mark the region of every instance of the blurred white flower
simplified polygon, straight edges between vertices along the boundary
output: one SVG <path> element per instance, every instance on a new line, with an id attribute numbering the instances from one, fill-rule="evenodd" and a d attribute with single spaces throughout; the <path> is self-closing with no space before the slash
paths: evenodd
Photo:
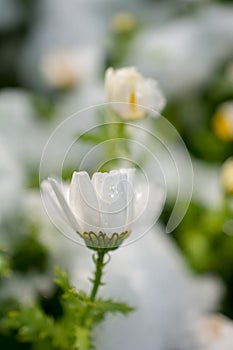
<path id="1" fill-rule="evenodd" d="M 154 21 L 146 28 L 138 33 L 137 37 L 134 41 L 124 64 L 133 64 L 137 66 L 150 76 L 158 79 L 166 95 L 181 96 L 191 92 L 207 81 L 212 72 L 222 63 L 232 55 L 233 45 L 232 39 L 233 31 L 233 13 L 228 5 L 210 4 L 208 6 L 204 6 L 193 16 L 182 16 L 177 19 L 173 16 L 162 25 L 156 26 Z"/>
<path id="2" fill-rule="evenodd" d="M 59 52 L 52 52 L 48 54 L 42 58 L 41 69 L 44 76 L 48 83 L 54 87 L 58 88 L 62 88 L 73 87 L 80 78 L 79 63 L 79 57 L 77 52 L 70 52 L 63 51 Z"/>
<path id="3" fill-rule="evenodd" d="M 100 64 L 100 55 L 95 48 L 80 47 L 75 49 L 64 48 L 64 49 L 51 50 L 46 54 L 42 55 L 41 66 L 41 71 L 44 77 L 51 86 L 55 88 L 70 88 L 74 87 L 79 84 L 92 79 L 93 80 L 96 75 L 97 68 Z"/>
<path id="4" fill-rule="evenodd" d="M 67 270 L 72 263 L 72 258 L 77 252 L 77 246 L 58 233 L 46 215 L 44 215 L 44 210 L 41 199 L 40 193 L 37 189 L 31 190 L 25 189 L 18 194 L 15 190 L 15 186 L 13 182 L 13 176 L 18 181 L 17 173 L 12 171 L 12 178 L 8 173 L 9 185 L 5 182 L 2 183 L 8 196 L 3 198 L 0 189 L 0 221 L 1 243 L 5 247 L 9 247 L 9 253 L 12 254 L 12 248 L 31 235 L 31 228 L 36 229 L 36 238 L 39 244 L 43 246 L 48 254 L 46 258 L 46 269 L 42 271 L 31 269 L 25 275 L 21 272 L 14 271 L 10 278 L 5 280 L 0 289 L 0 300 L 12 298 L 16 299 L 25 304 L 30 304 L 38 299 L 38 293 L 48 296 L 52 295 L 53 291 L 53 286 L 54 266 L 59 264 L 59 266 Z M 8 214 L 1 222 L 1 215 L 6 214 L 2 207 L 9 201 L 11 211 L 6 213 Z M 19 216 L 23 219 L 23 224 L 28 223 L 24 229 L 18 227 L 22 222 Z M 12 198 L 11 190 L 14 194 L 17 198 Z"/>
<path id="5" fill-rule="evenodd" d="M 199 323 L 199 329 L 198 333 L 201 341 L 201 347 L 198 349 L 209 350 L 232 350 L 233 344 L 233 322 L 221 315 L 213 315 L 207 316 L 202 318 Z"/>
<path id="6" fill-rule="evenodd" d="M 224 141 L 229 142 L 233 140 L 233 101 L 228 101 L 219 105 L 215 114 L 214 114 L 212 122 L 213 128 L 217 136 Z"/>
<path id="7" fill-rule="evenodd" d="M 225 191 L 227 193 L 231 195 L 233 195 L 233 158 L 231 157 L 223 164 L 222 169 L 221 178 L 222 176 L 222 184 Z"/>
<path id="8" fill-rule="evenodd" d="M 21 193 L 23 185 L 23 173 L 19 164 L 15 159 L 11 153 L 9 149 L 8 144 L 2 139 L 0 135 L 0 222 L 3 215 L 5 215 L 15 209 L 15 207 L 21 197 Z"/>
<path id="9" fill-rule="evenodd" d="M 29 165 L 31 168 L 38 165 L 44 145 L 49 134 L 49 130 L 46 129 L 47 125 L 40 121 L 37 115 L 37 113 L 33 104 L 33 95 L 23 90 L 9 89 L 1 90 L 0 97 L 0 136 L 7 144 L 9 149 L 25 170 L 25 165 Z"/>
<path id="10" fill-rule="evenodd" d="M 72 228 L 76 232 L 83 238 L 87 246 L 94 248 L 101 248 L 115 249 L 129 236 L 134 213 L 134 207 L 138 201 L 134 201 L 133 180 L 134 169 L 121 169 L 119 170 L 113 170 L 108 173 L 94 173 L 92 180 L 86 172 L 74 172 L 72 177 L 67 200 L 59 183 L 54 179 L 50 178 L 42 183 L 42 188 L 52 201 L 58 215 L 62 216 L 65 220 Z"/>
<path id="11" fill-rule="evenodd" d="M 42 274 L 31 272 L 25 275 L 15 272 L 10 278 L 6 280 L 0 291 L 0 300 L 9 300 L 9 298 L 13 298 L 17 300 L 24 305 L 28 305 L 33 304 L 38 297 L 38 293 L 45 295 L 51 295 L 53 286 L 51 282 L 53 274 L 51 271 L 47 274 Z"/>
<path id="12" fill-rule="evenodd" d="M 154 109 L 158 113 L 161 111 L 165 104 L 165 100 L 155 80 L 145 78 L 139 73 L 135 67 L 126 67 L 115 70 L 112 68 L 107 69 L 105 77 L 105 85 L 107 100 L 109 102 L 116 102 L 109 105 L 110 107 L 120 118 L 127 120 L 143 119 L 148 113 L 148 108 Z"/>

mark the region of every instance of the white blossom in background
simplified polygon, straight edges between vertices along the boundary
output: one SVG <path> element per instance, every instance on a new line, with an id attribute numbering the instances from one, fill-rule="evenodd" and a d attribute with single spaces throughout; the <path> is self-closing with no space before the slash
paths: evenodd
<path id="1" fill-rule="evenodd" d="M 26 39 L 22 52 L 19 58 L 20 62 L 21 78 L 27 86 L 39 89 L 46 90 L 48 86 L 41 72 L 41 63 L 47 55 L 53 52 L 67 52 L 68 56 L 73 56 L 72 52 L 77 51 L 79 58 L 78 68 L 82 78 L 81 85 L 86 83 L 86 80 L 95 80 L 101 73 L 104 51 L 105 40 L 106 36 L 105 31 L 106 26 L 103 26 L 103 23 L 97 14 L 96 9 L 98 5 L 93 8 L 94 3 L 89 1 L 84 1 L 70 0 L 68 3 L 60 0 L 42 0 L 38 5 L 40 13 L 40 19 L 32 28 Z M 85 63 L 84 55 L 89 56 Z"/>
<path id="2" fill-rule="evenodd" d="M 110 104 L 110 108 L 121 118 L 127 120 L 135 120 L 145 118 L 148 113 L 148 107 L 154 110 L 159 114 L 165 105 L 165 99 L 155 80 L 145 78 L 139 73 L 135 67 L 126 67 L 118 69 L 108 68 L 105 75 L 105 86 L 107 102 L 115 102 Z"/>
<path id="3" fill-rule="evenodd" d="M 67 2 L 60 0 L 41 0 L 36 6 L 40 14 L 40 18 L 32 27 L 24 41 L 24 45 L 18 58 L 20 63 L 21 79 L 27 86 L 36 88 L 45 89 L 45 83 L 41 73 L 41 58 L 46 56 L 52 49 L 76 48 L 80 51 L 90 47 L 94 49 L 92 61 L 89 68 L 96 67 L 96 73 L 101 74 L 106 57 L 106 44 L 109 40 L 109 33 L 111 25 L 111 19 L 120 11 L 126 11 L 139 20 L 145 23 L 149 21 L 153 23 L 163 22 L 169 12 L 177 12 L 177 4 L 179 0 L 176 1 L 176 6 L 172 7 L 166 4 L 149 1 L 146 7 L 142 0 L 129 1 L 125 10 L 125 0 L 111 0 L 111 6 L 109 6 L 109 0 L 101 0 L 97 2 L 92 0 L 70 0 Z M 99 52 L 102 57 L 100 65 L 98 68 L 98 55 L 94 52 Z M 88 74 L 88 66 L 85 72 Z M 119 8 L 121 2 L 122 8 Z"/>
<path id="4" fill-rule="evenodd" d="M 31 272 L 25 275 L 19 272 L 14 272 L 10 279 L 6 280 L 1 288 L 0 293 L 0 300 L 9 300 L 10 297 L 15 299 L 24 305 L 29 305 L 34 304 L 38 297 L 38 293 L 41 293 L 45 295 L 49 295 L 52 294 L 53 287 L 52 282 L 52 278 L 53 274 L 50 270 L 50 274 L 42 274 Z"/>
<path id="5" fill-rule="evenodd" d="M 44 147 L 50 136 L 57 126 L 58 122 L 63 121 L 58 118 L 58 111 L 54 111 L 54 117 L 52 121 L 42 120 L 40 118 L 37 114 L 36 106 L 33 102 L 34 95 L 23 90 L 9 89 L 5 89 L 0 92 L 0 138 L 7 144 L 7 148 L 21 168 L 24 175 L 29 170 L 38 173 L 39 165 Z M 54 173 L 60 158 L 64 159 L 64 145 L 70 145 L 75 135 L 79 129 L 77 123 L 74 129 L 65 131 L 59 135 L 59 137 L 53 145 L 53 153 L 47 161 L 45 172 L 46 176 L 51 173 Z M 77 164 L 77 155 L 72 155 L 72 159 L 69 160 L 68 166 L 73 166 Z M 62 117 L 65 118 L 70 111 L 67 112 L 68 107 Z"/>
<path id="6" fill-rule="evenodd" d="M 197 333 L 199 337 L 200 341 L 200 347 L 196 350 L 232 350 L 233 344 L 233 322 L 222 315 L 214 314 L 207 316 L 203 317 L 198 323 Z"/>
<path id="7" fill-rule="evenodd" d="M 7 89 L 0 92 L 0 137 L 6 142 L 9 149 L 17 160 L 24 166 L 26 164 L 32 166 L 38 166 L 43 148 L 49 134 L 49 130 L 46 130 L 46 126 L 40 121 L 32 102 L 32 95 L 25 91 L 13 89 Z"/>
<path id="8" fill-rule="evenodd" d="M 8 143 L 0 137 L 0 223 L 3 216 L 6 215 L 14 210 L 21 197 L 24 178 L 23 172 L 20 165 L 11 152 L 10 152 Z"/>
<path id="9" fill-rule="evenodd" d="M 219 165 L 215 164 L 210 164 L 201 160 L 194 158 L 193 157 L 192 162 L 194 173 L 194 184 L 193 199 L 198 202 L 210 208 L 214 208 L 216 209 L 221 207 L 222 203 L 223 195 L 222 190 L 220 185 L 219 187 Z M 205 194 L 208 193 L 208 196 Z"/>
<path id="10" fill-rule="evenodd" d="M 43 75 L 50 85 L 56 88 L 62 88 L 73 87 L 80 78 L 79 63 L 78 57 L 78 53 L 74 52 L 59 51 L 55 51 L 49 53 L 42 58 L 41 66 L 41 70 Z"/>
<path id="11" fill-rule="evenodd" d="M 154 23 L 149 23 L 138 35 L 132 44 L 131 48 L 127 57 L 124 62 L 125 65 L 132 63 L 144 71 L 147 75 L 158 79 L 166 95 L 176 96 L 180 96 L 196 89 L 202 84 L 207 81 L 214 69 L 231 57 L 233 48 L 232 35 L 233 37 L 233 13 L 232 8 L 226 5 L 212 4 L 208 4 L 208 6 L 204 6 L 193 16 L 183 16 L 177 19 L 173 17 L 162 25 L 156 27 Z"/>
<path id="12" fill-rule="evenodd" d="M 69 268 L 72 263 L 72 257 L 76 255 L 77 251 L 77 247 L 69 240 L 57 233 L 56 228 L 51 223 L 48 217 L 44 213 L 44 209 L 39 191 L 26 189 L 20 193 L 15 193 L 16 199 L 10 198 L 9 197 L 11 194 L 8 186 L 8 197 L 9 198 L 1 197 L 0 212 L 9 215 L 5 217 L 11 222 L 11 231 L 6 229 L 0 218 L 1 242 L 6 247 L 12 247 L 12 242 L 19 242 L 27 237 L 30 232 L 24 231 L 19 233 L 17 229 L 18 222 L 17 215 L 23 216 L 23 219 L 37 229 L 37 239 L 39 243 L 43 245 L 48 253 L 48 259 L 45 272 L 35 271 L 31 271 L 26 274 L 20 272 L 14 271 L 10 278 L 5 280 L 0 290 L 0 300 L 14 298 L 26 305 L 36 302 L 39 293 L 48 296 L 52 295 L 53 291 L 54 266 L 58 265 L 65 269 Z M 8 199 L 11 199 L 13 203 L 7 213 L 3 211 L 3 203 L 5 206 Z M 14 183 L 8 174 L 12 188 L 12 192 L 14 189 Z M 2 184 L 6 187 L 6 183 Z M 16 174 L 16 172 L 11 175 Z"/>
<path id="13" fill-rule="evenodd" d="M 60 118 L 58 121 L 58 112 L 54 111 L 54 116 L 53 121 L 41 120 L 37 113 L 36 107 L 33 103 L 34 96 L 26 91 L 13 89 L 5 89 L 0 92 L 0 137 L 7 146 L 8 151 L 16 161 L 22 172 L 27 177 L 29 171 L 35 174 L 38 174 L 39 165 L 44 147 L 52 133 L 57 126 L 58 122 L 62 121 Z M 44 176 L 48 176 L 51 173 L 55 173 L 60 159 L 64 160 L 64 149 L 67 150 L 79 129 L 78 121 L 73 129 L 69 128 L 60 134 L 53 145 L 53 152 L 47 160 L 45 172 Z M 77 166 L 77 161 L 83 156 L 84 151 L 80 152 L 80 147 L 78 155 L 73 152 L 72 157 L 69 161 L 68 167 Z M 64 112 L 63 119 L 67 116 L 67 108 Z"/>
<path id="14" fill-rule="evenodd" d="M 100 65 L 100 52 L 93 47 L 88 47 L 83 46 L 75 49 L 69 48 L 60 48 L 51 50 L 43 55 L 41 61 L 41 71 L 44 77 L 48 84 L 54 88 L 73 88 L 81 84 L 85 83 L 94 79 Z"/>

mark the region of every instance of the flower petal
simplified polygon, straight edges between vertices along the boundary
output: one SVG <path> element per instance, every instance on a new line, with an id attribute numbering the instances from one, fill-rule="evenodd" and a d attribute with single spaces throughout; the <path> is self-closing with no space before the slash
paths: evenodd
<path id="1" fill-rule="evenodd" d="M 125 230 L 127 215 L 127 194 L 126 187 L 127 175 L 118 171 L 114 172 L 111 172 L 104 177 L 104 182 L 102 187 L 102 191 L 100 199 L 100 203 L 101 217 L 102 227 L 103 231 L 109 235 L 115 232 L 121 233 Z"/>
<path id="2" fill-rule="evenodd" d="M 55 179 L 49 178 L 48 181 L 42 183 L 42 188 L 47 194 L 50 198 L 56 211 L 65 219 L 76 232 L 79 232 L 80 228 L 80 227 L 66 200 L 63 193 L 60 185 Z M 53 193 L 53 191 L 56 197 L 56 199 L 53 194 Z M 50 185 L 50 189 L 49 187 L 48 185 Z"/>
<path id="3" fill-rule="evenodd" d="M 99 205 L 94 187 L 90 179 L 89 175 L 85 172 L 74 172 L 72 178 L 70 189 L 70 194 L 69 199 L 71 207 L 75 214 L 81 226 L 83 231 L 89 232 L 91 231 L 98 232 L 100 228 L 100 220 Z"/>
<path id="4" fill-rule="evenodd" d="M 135 173 L 136 169 L 132 168 L 127 168 L 129 169 L 120 169 L 120 171 L 122 174 L 126 174 L 127 178 L 127 182 L 125 184 L 126 188 L 127 202 L 127 212 L 126 223 L 129 224 L 133 220 L 134 216 L 134 204 L 135 194 L 134 181 Z"/>
<path id="5" fill-rule="evenodd" d="M 102 195 L 102 191 L 105 179 L 108 175 L 108 173 L 105 173 L 97 172 L 93 174 L 92 180 L 91 180 L 94 187 L 96 193 L 98 197 L 98 201 L 100 199 Z"/>

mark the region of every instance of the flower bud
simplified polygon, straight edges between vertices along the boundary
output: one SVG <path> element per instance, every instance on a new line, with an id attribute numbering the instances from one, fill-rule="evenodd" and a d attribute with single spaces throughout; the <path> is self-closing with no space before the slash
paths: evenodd
<path id="1" fill-rule="evenodd" d="M 115 70 L 112 68 L 107 69 L 105 77 L 105 87 L 108 102 L 117 102 L 110 105 L 110 108 L 121 118 L 125 120 L 136 120 L 145 118 L 148 112 L 148 108 L 154 109 L 154 110 L 159 113 L 165 105 L 165 100 L 155 80 L 151 79 L 146 79 L 137 71 L 135 67 L 127 67 Z"/>
<path id="2" fill-rule="evenodd" d="M 119 12 L 121 13 L 117 13 L 112 19 L 112 23 L 111 23 L 113 31 L 117 33 L 129 33 L 133 31 L 136 27 L 136 21 L 133 15 L 129 13 L 123 12 Z"/>

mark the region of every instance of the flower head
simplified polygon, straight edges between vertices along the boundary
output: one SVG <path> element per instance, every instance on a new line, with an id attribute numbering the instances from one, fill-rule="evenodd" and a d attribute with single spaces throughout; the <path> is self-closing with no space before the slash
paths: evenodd
<path id="1" fill-rule="evenodd" d="M 121 12 L 116 14 L 115 15 L 112 19 L 112 27 L 115 33 L 127 33 L 131 32 L 135 29 L 137 24 L 135 19 L 133 15 L 130 13 L 125 12 Z"/>
<path id="2" fill-rule="evenodd" d="M 117 102 L 111 104 L 111 108 L 120 118 L 127 120 L 143 119 L 148 113 L 147 108 L 153 108 L 157 113 L 161 111 L 165 104 L 165 100 L 155 80 L 151 79 L 146 79 L 137 71 L 135 67 L 127 67 L 115 70 L 112 68 L 108 68 L 105 75 L 105 88 L 108 102 Z"/>
<path id="3" fill-rule="evenodd" d="M 226 102 L 220 105 L 217 110 L 213 118 L 213 128 L 216 134 L 220 139 L 224 141 L 229 142 L 233 140 L 233 103 L 231 100 L 230 102 Z"/>
<path id="4" fill-rule="evenodd" d="M 52 52 L 43 57 L 41 69 L 43 74 L 50 85 L 57 88 L 62 88 L 73 87 L 76 83 L 80 76 L 79 57 L 77 52 L 59 51 L 61 52 Z"/>
<path id="5" fill-rule="evenodd" d="M 230 158 L 223 164 L 222 169 L 222 183 L 226 193 L 232 195 L 233 195 L 233 158 Z"/>
<path id="6" fill-rule="evenodd" d="M 65 48 L 51 51 L 47 53 L 42 57 L 41 64 L 41 71 L 45 79 L 50 86 L 57 89 L 62 89 L 73 88 L 75 87 L 93 80 L 98 73 L 101 57 L 101 55 L 98 49 L 90 47 L 80 47 L 78 48 Z"/>
<path id="7" fill-rule="evenodd" d="M 225 317 L 220 314 L 210 315 L 202 318 L 199 322 L 198 327 L 199 325 L 198 333 L 201 343 L 199 348 L 207 350 L 213 349 L 214 350 L 221 349 L 228 350 L 232 349 L 233 337 L 233 324 L 231 320 Z"/>
<path id="8" fill-rule="evenodd" d="M 77 232 L 83 239 L 88 247 L 95 249 L 103 248 L 107 250 L 112 250 L 117 248 L 130 234 L 130 223 L 133 219 L 134 210 L 133 209 L 133 179 L 134 169 L 121 169 L 111 171 L 108 173 L 95 173 L 91 180 L 86 171 L 78 172 L 74 172 L 71 181 L 68 192 L 68 196 L 66 196 L 60 184 L 54 179 L 50 178 L 42 183 L 42 188 L 49 197 L 58 215 L 62 216 L 71 228 Z"/>

